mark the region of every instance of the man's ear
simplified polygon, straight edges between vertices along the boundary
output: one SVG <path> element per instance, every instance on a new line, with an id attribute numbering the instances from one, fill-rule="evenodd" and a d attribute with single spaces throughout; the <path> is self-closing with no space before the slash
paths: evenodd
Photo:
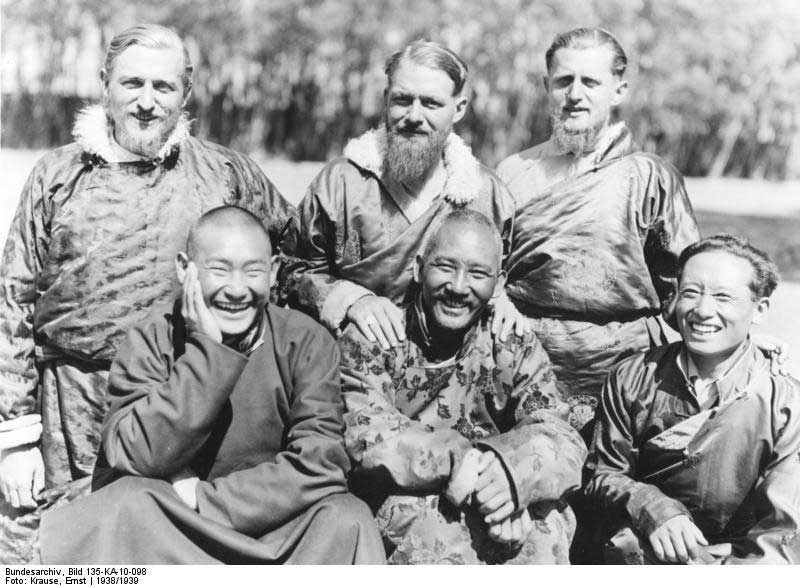
<path id="1" fill-rule="evenodd" d="M 413 279 L 417 284 L 421 284 L 421 274 L 423 265 L 423 261 L 421 255 L 416 255 L 413 270 Z"/>
<path id="2" fill-rule="evenodd" d="M 465 93 L 463 91 L 456 99 L 456 108 L 453 117 L 453 125 L 459 121 L 463 118 L 466 113 L 468 103 L 468 99 Z"/>
<path id="3" fill-rule="evenodd" d="M 176 256 L 175 263 L 176 271 L 178 280 L 181 285 L 183 285 L 186 276 L 186 272 L 189 262 L 188 256 L 183 252 L 179 252 Z"/>
<path id="4" fill-rule="evenodd" d="M 757 303 L 755 308 L 753 312 L 752 321 L 751 321 L 753 325 L 761 324 L 766 317 L 770 306 L 770 299 L 766 297 L 762 297 Z"/>
<path id="5" fill-rule="evenodd" d="M 549 75 L 544 75 L 542 78 L 543 85 L 545 89 L 545 90 L 548 94 L 550 91 L 550 82 Z"/>
<path id="6" fill-rule="evenodd" d="M 614 95 L 611 102 L 612 106 L 618 106 L 624 101 L 627 96 L 628 87 L 628 83 L 625 79 L 620 79 L 615 89 Z"/>
<path id="7" fill-rule="evenodd" d="M 101 68 L 100 72 L 100 76 L 102 88 L 102 92 L 104 100 L 107 99 L 109 80 L 108 72 L 105 68 Z"/>
<path id="8" fill-rule="evenodd" d="M 505 271 L 501 270 L 496 281 L 492 296 L 492 300 L 498 298 L 503 292 L 505 287 L 506 281 L 507 276 Z"/>
<path id="9" fill-rule="evenodd" d="M 271 286 L 277 283 L 278 275 L 280 268 L 280 256 L 276 254 L 271 256 L 270 261 L 270 284 Z"/>
<path id="10" fill-rule="evenodd" d="M 184 92 L 184 96 L 182 104 L 183 109 L 186 105 L 188 101 L 192 91 L 193 87 L 191 80 L 189 80 L 186 87 Z"/>

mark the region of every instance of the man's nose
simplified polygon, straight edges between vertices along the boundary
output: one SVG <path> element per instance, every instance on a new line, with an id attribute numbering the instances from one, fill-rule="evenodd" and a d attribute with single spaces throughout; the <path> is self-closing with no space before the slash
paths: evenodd
<path id="1" fill-rule="evenodd" d="M 225 288 L 225 293 L 228 298 L 234 300 L 239 300 L 244 298 L 247 296 L 248 288 L 243 277 L 236 272 L 231 275 L 230 279 Z"/>
<path id="2" fill-rule="evenodd" d="M 574 81 L 569 87 L 567 95 L 570 100 L 576 102 L 580 100 L 583 96 L 583 88 L 580 82 Z"/>
<path id="3" fill-rule="evenodd" d="M 466 272 L 462 270 L 455 271 L 455 273 L 449 283 L 449 288 L 451 292 L 458 294 L 463 294 L 467 293 L 468 289 L 467 278 Z"/>
<path id="4" fill-rule="evenodd" d="M 414 100 L 408 107 L 405 116 L 407 123 L 416 124 L 421 124 L 423 120 L 422 113 L 422 108 L 421 104 L 419 100 Z"/>
<path id="5" fill-rule="evenodd" d="M 137 104 L 140 109 L 145 110 L 152 110 L 155 106 L 154 91 L 151 85 L 145 84 L 141 89 L 137 100 Z"/>
<path id="6" fill-rule="evenodd" d="M 695 314 L 702 317 L 707 317 L 712 315 L 716 307 L 716 303 L 712 295 L 706 293 L 702 293 L 697 300 L 694 310 Z"/>

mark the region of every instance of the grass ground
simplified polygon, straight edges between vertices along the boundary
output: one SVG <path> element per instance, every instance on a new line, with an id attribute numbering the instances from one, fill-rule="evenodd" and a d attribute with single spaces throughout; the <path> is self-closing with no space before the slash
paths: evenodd
<path id="1" fill-rule="evenodd" d="M 773 297 L 771 311 L 767 322 L 757 330 L 775 336 L 789 343 L 791 350 L 790 367 L 795 374 L 800 374 L 800 182 L 777 183 L 730 179 L 711 180 L 698 178 L 688 178 L 686 184 L 703 235 L 727 232 L 747 237 L 753 243 L 769 253 L 781 270 L 783 281 Z M 3 149 L 0 153 L 0 241 L 3 242 L 25 179 L 42 151 L 27 151 Z M 257 161 L 285 197 L 294 203 L 299 201 L 309 183 L 322 167 L 322 163 L 312 162 L 296 163 L 278 159 L 261 159 Z"/>

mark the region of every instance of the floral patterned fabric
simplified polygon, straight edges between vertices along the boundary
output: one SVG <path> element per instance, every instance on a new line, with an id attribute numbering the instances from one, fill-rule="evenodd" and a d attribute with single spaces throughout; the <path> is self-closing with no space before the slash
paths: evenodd
<path id="1" fill-rule="evenodd" d="M 395 548 L 388 560 L 395 563 L 566 563 L 575 519 L 562 499 L 580 485 L 580 472 L 587 449 L 577 433 L 567 422 L 569 408 L 557 390 L 547 355 L 533 335 L 518 338 L 512 334 L 505 344 L 493 339 L 489 326 L 491 317 L 488 313 L 467 335 L 458 355 L 437 365 L 426 359 L 426 346 L 414 305 L 407 308 L 407 340 L 389 351 L 367 341 L 353 325 L 347 326 L 340 339 L 347 448 L 356 465 L 356 485 L 363 485 L 367 500 L 373 503 L 381 533 Z M 514 549 L 491 541 L 481 515 L 472 507 L 458 509 L 442 496 L 451 475 L 471 446 L 494 451 L 508 472 L 518 510 L 528 507 L 536 525 L 522 549 Z"/>

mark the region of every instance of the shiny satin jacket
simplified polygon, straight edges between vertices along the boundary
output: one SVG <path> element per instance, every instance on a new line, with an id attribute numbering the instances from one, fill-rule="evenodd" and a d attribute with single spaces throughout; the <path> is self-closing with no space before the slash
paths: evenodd
<path id="1" fill-rule="evenodd" d="M 96 144 L 107 138 L 104 113 L 95 107 L 76 122 L 76 129 L 89 125 L 100 139 L 77 134 L 78 141 L 45 155 L 36 165 L 25 186 L 5 246 L 0 274 L 0 416 L 4 419 L 32 411 L 37 376 L 33 359 L 74 358 L 108 364 L 127 329 L 141 320 L 153 303 L 171 300 L 176 286 L 174 258 L 185 246 L 190 226 L 207 210 L 228 203 L 248 209 L 266 222 L 275 247 L 294 248 L 297 214 L 251 159 L 232 150 L 188 136 L 188 128 L 178 128 L 173 135 L 183 132 L 161 159 L 126 163 L 108 163 Z"/>
<path id="2" fill-rule="evenodd" d="M 800 563 L 800 382 L 789 377 L 771 375 L 769 362 L 753 344 L 717 385 L 721 399 L 717 406 L 702 412 L 677 361 L 683 343 L 674 343 L 637 355 L 621 363 L 606 382 L 598 415 L 596 434 L 586 469 L 593 473 L 585 491 L 596 507 L 620 525 L 630 524 L 645 539 L 656 527 L 675 515 L 689 514 L 710 543 L 732 543 L 734 553 L 726 562 Z M 690 419 L 700 416 L 700 425 L 691 426 Z"/>
<path id="3" fill-rule="evenodd" d="M 639 150 L 626 127 L 621 124 L 611 127 L 588 168 L 551 185 L 547 178 L 559 156 L 548 151 L 548 144 L 509 158 L 498 167 L 498 171 L 517 201 L 514 238 L 507 265 L 507 293 L 518 308 L 529 316 L 581 320 L 594 322 L 627 321 L 660 313 L 662 303 L 672 292 L 678 256 L 684 247 L 699 239 L 699 233 L 681 176 L 673 167 L 656 156 Z"/>

